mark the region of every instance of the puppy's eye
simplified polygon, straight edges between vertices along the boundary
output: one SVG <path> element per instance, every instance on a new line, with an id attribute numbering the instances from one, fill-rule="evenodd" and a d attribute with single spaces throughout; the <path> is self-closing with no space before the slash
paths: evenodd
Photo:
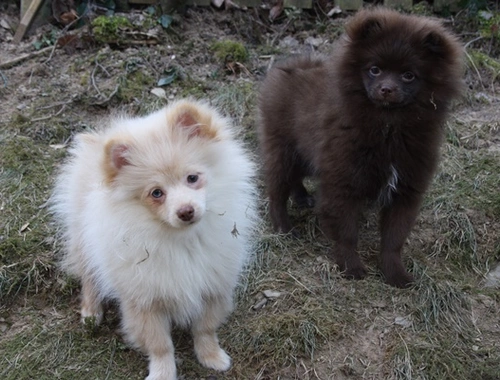
<path id="1" fill-rule="evenodd" d="M 187 182 L 190 183 L 196 183 L 198 180 L 199 176 L 197 175 L 188 175 L 187 178 Z"/>
<path id="2" fill-rule="evenodd" d="M 157 199 L 162 197 L 164 194 L 164 193 L 161 189 L 157 188 L 151 191 L 151 195 L 152 197 Z"/>
<path id="3" fill-rule="evenodd" d="M 409 72 L 405 72 L 402 76 L 403 81 L 407 83 L 408 83 L 412 82 L 415 78 L 415 75 L 411 72 L 407 71 Z"/>
<path id="4" fill-rule="evenodd" d="M 380 68 L 376 66 L 372 66 L 369 70 L 369 73 L 373 76 L 377 76 L 381 74 L 382 72 Z"/>

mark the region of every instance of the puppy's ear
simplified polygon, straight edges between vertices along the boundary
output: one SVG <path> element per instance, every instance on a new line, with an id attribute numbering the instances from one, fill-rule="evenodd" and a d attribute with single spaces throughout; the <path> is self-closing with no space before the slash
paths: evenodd
<path id="1" fill-rule="evenodd" d="M 179 104 L 177 109 L 175 109 L 173 122 L 176 127 L 185 129 L 187 132 L 190 138 L 197 136 L 209 139 L 215 139 L 217 136 L 217 130 L 212 125 L 212 118 L 210 114 L 205 113 L 195 105 L 190 103 Z"/>
<path id="2" fill-rule="evenodd" d="M 113 140 L 110 140 L 105 146 L 104 169 L 106 177 L 106 181 L 108 184 L 112 182 L 123 166 L 130 165 L 129 156 L 129 146 L 125 143 Z"/>
<path id="3" fill-rule="evenodd" d="M 432 54 L 435 55 L 441 56 L 445 54 L 446 46 L 446 41 L 441 34 L 435 31 L 431 31 L 423 38 L 423 44 L 424 48 Z"/>
<path id="4" fill-rule="evenodd" d="M 354 18 L 346 27 L 346 32 L 350 39 L 354 42 L 358 41 L 362 41 L 366 39 L 371 38 L 379 34 L 382 29 L 382 21 L 380 18 L 373 16 L 358 18 Z"/>

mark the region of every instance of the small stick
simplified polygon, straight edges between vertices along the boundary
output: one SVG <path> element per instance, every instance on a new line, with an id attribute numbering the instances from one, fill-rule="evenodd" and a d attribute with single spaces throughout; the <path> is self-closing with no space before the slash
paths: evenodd
<path id="1" fill-rule="evenodd" d="M 44 110 L 52 108 L 69 104 L 73 102 L 73 99 L 70 100 L 62 102 L 60 102 L 47 106 L 38 107 L 37 110 Z"/>
<path id="2" fill-rule="evenodd" d="M 50 119 L 51 118 L 59 115 L 66 109 L 66 105 L 63 105 L 59 111 L 57 113 L 50 115 L 37 118 L 31 120 L 31 122 L 37 122 Z"/>
<path id="3" fill-rule="evenodd" d="M 7 69 L 15 65 L 24 61 L 38 56 L 43 55 L 52 50 L 53 48 L 54 47 L 50 46 L 39 50 L 19 56 L 14 59 L 4 62 L 0 62 L 0 69 Z"/>

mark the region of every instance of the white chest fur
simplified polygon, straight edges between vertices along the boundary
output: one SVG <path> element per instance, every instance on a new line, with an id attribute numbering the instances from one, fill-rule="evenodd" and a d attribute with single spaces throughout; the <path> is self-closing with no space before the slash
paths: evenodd
<path id="1" fill-rule="evenodd" d="M 397 170 L 394 165 L 390 164 L 390 175 L 385 186 L 381 190 L 379 196 L 379 202 L 383 205 L 389 205 L 392 201 L 393 194 L 397 193 L 397 188 L 399 180 L 399 175 Z"/>

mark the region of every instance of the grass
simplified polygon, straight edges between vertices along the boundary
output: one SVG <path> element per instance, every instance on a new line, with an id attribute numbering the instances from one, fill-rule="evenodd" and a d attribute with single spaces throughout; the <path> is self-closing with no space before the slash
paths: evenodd
<path id="1" fill-rule="evenodd" d="M 438 280 L 433 278 L 427 273 L 427 269 L 416 264 L 413 269 L 413 272 L 418 275 L 420 279 L 415 288 L 415 295 L 413 301 L 415 308 L 414 316 L 419 328 L 425 331 L 430 332 L 438 330 L 442 332 L 453 331 L 462 335 L 468 335 L 473 329 L 471 307 L 466 293 L 455 284 L 448 281 Z"/>
<path id="2" fill-rule="evenodd" d="M 259 206 L 264 220 L 254 245 L 254 258 L 236 290 L 236 309 L 219 333 L 221 344 L 233 358 L 233 368 L 223 375 L 201 367 L 195 359 L 190 334 L 174 329 L 174 341 L 180 379 L 222 378 L 227 379 L 331 379 L 343 378 L 376 379 L 497 379 L 500 372 L 500 334 L 498 327 L 500 300 L 497 289 L 482 288 L 483 277 L 500 259 L 500 163 L 498 159 L 498 114 L 494 105 L 475 101 L 473 89 L 462 103 L 458 104 L 449 123 L 441 164 L 415 227 L 405 247 L 405 260 L 418 282 L 409 290 L 393 289 L 382 282 L 375 262 L 378 243 L 376 210 L 367 211 L 360 233 L 360 252 L 368 267 L 369 276 L 361 281 L 344 280 L 331 258 L 329 242 L 321 235 L 314 212 L 291 207 L 291 215 L 302 237 L 297 239 L 271 233 L 264 195 Z M 87 329 L 79 324 L 78 304 L 79 284 L 57 271 L 57 256 L 61 246 L 46 206 L 56 168 L 64 158 L 70 137 L 115 110 L 141 115 L 162 106 L 167 101 L 150 93 L 163 73 L 171 64 L 178 68 L 179 78 L 164 88 L 167 99 L 185 95 L 208 99 L 241 126 L 241 137 L 259 160 L 255 133 L 257 78 L 270 59 L 259 55 L 277 53 L 276 46 L 263 45 L 249 39 L 250 29 L 259 24 L 247 23 L 239 29 L 228 22 L 229 37 L 212 15 L 198 9 L 184 23 L 177 39 L 170 46 L 141 47 L 113 50 L 108 47 L 69 54 L 57 52 L 45 68 L 20 66 L 5 71 L 10 87 L 1 91 L 0 178 L 0 379 L 141 379 L 147 375 L 147 359 L 122 341 L 116 308 L 111 307 L 102 326 Z M 224 73 L 218 61 L 207 59 L 199 52 L 209 52 L 215 37 L 242 42 L 248 51 L 247 72 Z M 341 29 L 340 19 L 310 23 L 303 14 L 298 25 L 316 25 L 317 36 L 333 40 Z M 494 62 L 479 56 L 466 74 L 478 80 L 476 70 L 488 69 L 481 79 L 497 80 Z M 273 40 L 276 34 L 262 32 L 261 41 Z M 57 78 L 50 75 L 56 65 L 60 71 Z M 308 181 L 307 188 L 315 189 L 315 181 Z M 295 27 L 281 33 L 294 33 Z"/>
<path id="3" fill-rule="evenodd" d="M 500 187 L 500 178 L 497 174 L 500 166 L 496 153 L 479 148 L 479 141 L 487 141 L 492 133 L 496 134 L 497 126 L 489 124 L 478 125 L 474 123 L 468 124 L 458 119 L 454 126 L 448 125 L 447 143 L 444 148 L 442 161 L 426 204 L 423 210 L 429 210 L 434 216 L 437 230 L 436 237 L 431 249 L 431 255 L 435 257 L 443 256 L 448 264 L 453 264 L 462 271 L 472 271 L 478 273 L 485 273 L 490 264 L 500 258 L 491 249 L 487 251 L 480 249 L 480 240 L 488 235 L 489 225 L 480 226 L 476 221 L 489 219 L 497 220 L 500 215 L 500 192 L 492 190 Z"/>
<path id="4" fill-rule="evenodd" d="M 5 135 L 0 139 L 0 158 L 3 164 L 0 174 L 2 217 L 1 225 L 3 233 L 0 243 L 0 299 L 3 303 L 10 297 L 17 294 L 22 290 L 29 292 L 37 292 L 40 288 L 45 288 L 45 281 L 53 269 L 53 258 L 51 254 L 54 248 L 54 239 L 51 235 L 51 228 L 47 226 L 48 218 L 44 209 L 50 184 L 47 180 L 51 176 L 52 166 L 61 153 L 51 149 L 47 150 L 39 143 L 28 137 L 16 135 L 9 137 Z M 37 256 L 32 256 L 35 251 Z"/>
<path id="5" fill-rule="evenodd" d="M 470 348 L 442 336 L 435 337 L 426 337 L 419 341 L 415 342 L 415 338 L 410 341 L 406 341 L 401 336 L 401 343 L 397 346 L 394 358 L 394 367 L 392 373 L 395 379 L 427 379 L 431 380 L 448 379 L 470 379 L 474 377 L 484 379 L 489 379 L 493 380 L 498 378 L 498 364 L 488 358 L 489 354 L 486 352 L 477 352 Z"/>
<path id="6" fill-rule="evenodd" d="M 4 379 L 29 379 L 33 378 L 48 379 L 55 379 L 94 378 L 104 379 L 109 378 L 124 378 L 139 379 L 145 376 L 145 369 L 141 364 L 142 360 L 141 356 L 130 350 L 111 329 L 100 329 L 97 334 L 92 335 L 83 329 L 77 328 L 68 331 L 68 320 L 59 316 L 49 325 L 33 325 L 19 334 L 4 340 L 5 347 L 16 354 L 11 356 L 4 349 L 0 348 L 0 353 L 2 357 L 0 375 Z M 31 317 L 36 320 L 41 320 L 34 315 Z M 138 372 L 135 367 L 143 369 Z M 38 313 L 34 309 L 31 313 Z"/>
<path id="7" fill-rule="evenodd" d="M 481 330 L 475 323 L 471 303 L 471 294 L 458 283 L 435 278 L 430 276 L 427 269 L 417 264 L 412 269 L 419 279 L 415 287 L 410 304 L 411 328 L 399 332 L 392 351 L 392 375 L 396 379 L 469 379 L 473 376 L 493 379 L 498 368 L 498 363 L 492 360 L 491 349 L 487 347 L 480 348 L 477 342 L 482 342 L 482 335 Z"/>

